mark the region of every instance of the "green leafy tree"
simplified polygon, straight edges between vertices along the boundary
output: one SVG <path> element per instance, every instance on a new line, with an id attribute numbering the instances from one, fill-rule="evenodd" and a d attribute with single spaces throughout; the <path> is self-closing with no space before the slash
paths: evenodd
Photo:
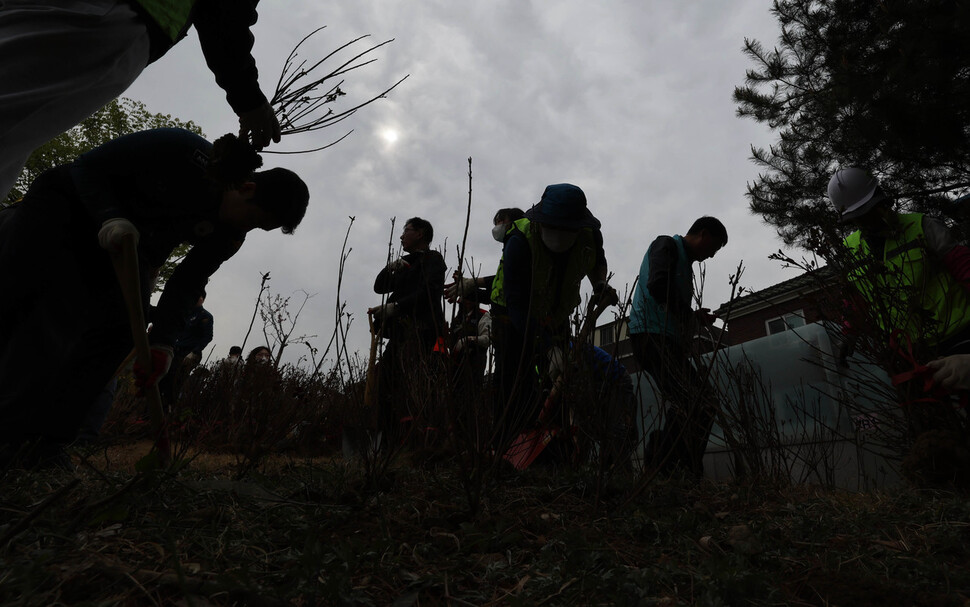
<path id="1" fill-rule="evenodd" d="M 769 148 L 752 148 L 753 161 L 765 171 L 747 187 L 751 210 L 776 228 L 786 243 L 812 247 L 823 231 L 836 231 L 835 220 L 825 194 L 829 176 L 839 166 L 862 166 L 872 170 L 903 210 L 937 213 L 954 211 L 951 200 L 970 186 L 970 44 L 970 3 L 956 0 L 906 0 L 874 2 L 870 0 L 774 0 L 772 11 L 782 28 L 778 44 L 770 50 L 756 40 L 745 39 L 744 52 L 756 65 L 747 71 L 745 85 L 733 91 L 738 114 L 768 125 L 779 137 Z"/>
<path id="2" fill-rule="evenodd" d="M 120 98 L 110 102 L 81 123 L 35 150 L 29 158 L 13 189 L 6 195 L 6 204 L 12 204 L 21 198 L 35 178 L 45 171 L 55 166 L 71 162 L 80 155 L 104 143 L 126 134 L 155 128 L 176 127 L 189 130 L 204 137 L 201 127 L 191 121 L 183 121 L 168 114 L 151 113 L 142 102 L 126 98 Z M 161 268 L 155 290 L 160 290 L 177 264 L 189 250 L 190 245 L 182 244 L 177 247 L 165 265 Z"/>

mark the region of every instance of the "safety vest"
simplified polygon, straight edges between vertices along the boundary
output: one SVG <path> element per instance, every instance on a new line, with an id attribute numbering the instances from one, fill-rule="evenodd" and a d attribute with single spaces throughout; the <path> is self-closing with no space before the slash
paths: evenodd
<path id="1" fill-rule="evenodd" d="M 857 261 L 850 268 L 847 277 L 868 304 L 877 324 L 883 331 L 890 332 L 899 329 L 912 339 L 935 345 L 955 335 L 970 326 L 970 301 L 963 286 L 957 283 L 948 271 L 927 255 L 923 231 L 922 214 L 897 214 L 897 229 L 887 236 L 883 250 L 877 255 L 873 253 L 859 230 L 851 234 L 843 241 Z"/>
<path id="2" fill-rule="evenodd" d="M 629 329 L 630 333 L 642 334 L 647 333 L 673 336 L 681 340 L 689 338 L 688 333 L 691 327 L 669 312 L 668 306 L 659 302 L 651 295 L 646 283 L 650 271 L 648 250 L 643 259 L 631 311 Z M 677 310 L 690 310 L 693 297 L 693 274 L 691 261 L 688 257 L 682 236 L 676 235 L 672 237 L 676 244 L 678 256 L 670 278 L 671 298 L 678 301 Z"/>
<path id="3" fill-rule="evenodd" d="M 556 260 L 541 242 L 541 238 L 531 224 L 530 219 L 524 218 L 511 223 L 506 238 L 516 232 L 520 233 L 527 239 L 532 259 L 532 283 L 530 299 L 530 316 L 550 326 L 556 326 L 566 321 L 581 301 L 580 290 L 582 279 L 591 272 L 595 266 L 597 254 L 593 233 L 590 228 L 580 230 L 576 241 L 566 254 L 567 260 L 564 267 L 557 268 Z M 492 302 L 507 307 L 503 286 L 505 277 L 502 259 L 492 286 Z"/>
<path id="4" fill-rule="evenodd" d="M 504 254 L 500 261 L 491 285 L 490 300 L 493 304 L 503 306 L 505 305 L 504 286 Z"/>
<path id="5" fill-rule="evenodd" d="M 157 24 L 165 34 L 175 43 L 182 35 L 191 16 L 196 0 L 135 0 L 143 9 Z"/>

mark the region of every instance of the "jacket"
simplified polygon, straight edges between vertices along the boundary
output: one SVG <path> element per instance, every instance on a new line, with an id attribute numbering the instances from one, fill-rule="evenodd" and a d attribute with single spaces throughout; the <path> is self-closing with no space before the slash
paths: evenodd
<path id="1" fill-rule="evenodd" d="M 189 28 L 195 26 L 204 57 L 218 84 L 226 93 L 228 103 L 237 114 L 253 110 L 267 101 L 259 87 L 257 66 L 251 52 L 255 41 L 250 29 L 257 21 L 257 0 L 127 0 L 142 17 L 148 30 L 150 42 L 149 63 L 155 62 L 185 36 Z"/>
<path id="2" fill-rule="evenodd" d="M 139 231 L 138 255 L 143 284 L 143 298 L 147 301 L 150 277 L 167 259 L 177 245 L 188 242 L 193 246 L 171 275 L 161 295 L 152 320 L 151 343 L 174 345 L 210 276 L 238 250 L 245 238 L 245 234 L 221 222 L 218 216 L 222 192 L 206 177 L 206 167 L 213 146 L 201 137 L 183 129 L 169 128 L 144 131 L 120 137 L 82 155 L 73 163 L 52 171 L 68 171 L 73 192 L 91 222 L 85 229 L 96 234 L 104 220 L 121 217 L 130 220 Z"/>
<path id="3" fill-rule="evenodd" d="M 592 272 L 599 258 L 602 247 L 591 228 L 580 230 L 575 244 L 566 252 L 559 254 L 552 253 L 541 243 L 541 239 L 529 219 L 524 218 L 513 222 L 506 241 L 502 265 L 493 285 L 493 296 L 499 296 L 499 301 L 494 302 L 507 308 L 513 325 L 523 331 L 528 317 L 537 320 L 544 327 L 557 327 L 565 323 L 581 301 L 580 290 L 582 279 Z"/>
<path id="4" fill-rule="evenodd" d="M 413 324 L 413 328 L 424 334 L 443 335 L 445 326 L 442 299 L 446 267 L 443 257 L 436 250 L 425 250 L 406 254 L 403 258 L 409 267 L 398 270 L 392 270 L 385 267 L 375 279 L 374 292 L 381 294 L 390 294 L 386 302 L 396 304 L 396 311 L 389 324 L 384 327 L 384 335 L 392 340 L 406 337 L 402 332 L 408 330 L 407 321 Z"/>
<path id="5" fill-rule="evenodd" d="M 693 292 L 693 276 L 692 265 L 681 235 L 658 237 L 650 246 L 643 258 L 630 316 L 629 332 L 636 334 L 648 333 L 672 336 L 683 342 L 690 336 Z"/>
<path id="6" fill-rule="evenodd" d="M 942 257 L 928 250 L 923 214 L 897 214 L 897 229 L 887 236 L 880 250 L 874 252 L 860 230 L 845 238 L 845 244 L 854 258 L 846 276 L 868 305 L 875 322 L 885 332 L 900 330 L 912 339 L 937 345 L 970 327 L 970 302 L 966 291 L 944 267 Z"/>

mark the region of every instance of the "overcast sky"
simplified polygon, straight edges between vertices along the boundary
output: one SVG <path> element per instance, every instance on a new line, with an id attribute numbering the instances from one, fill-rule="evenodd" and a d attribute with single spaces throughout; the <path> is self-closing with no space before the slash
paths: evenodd
<path id="1" fill-rule="evenodd" d="M 473 157 L 472 208 L 466 255 L 483 274 L 492 274 L 502 251 L 490 237 L 491 219 L 497 208 L 536 204 L 546 184 L 570 182 L 584 189 L 592 212 L 601 220 L 613 283 L 621 292 L 633 282 L 645 250 L 657 235 L 684 233 L 695 218 L 707 214 L 719 217 L 729 230 L 729 245 L 706 264 L 705 306 L 715 308 L 729 298 L 729 277 L 743 259 L 742 286 L 758 290 L 797 274 L 766 258 L 783 245 L 772 230 L 749 212 L 744 187 L 758 175 L 750 159 L 750 145 L 765 146 L 773 141 L 765 126 L 736 117 L 732 94 L 750 64 L 741 51 L 745 36 L 772 45 L 779 34 L 767 1 L 568 1 L 488 0 L 474 3 L 447 0 L 265 1 L 261 4 L 254 51 L 264 92 L 270 97 L 287 54 L 299 39 L 316 27 L 327 25 L 303 49 L 302 56 L 313 61 L 356 36 L 371 34 L 371 41 L 396 40 L 376 52 L 377 62 L 347 76 L 338 110 L 375 94 L 405 75 L 411 76 L 388 97 L 365 108 L 349 120 L 315 134 L 290 136 L 271 149 L 291 150 L 323 145 L 354 128 L 354 133 L 334 148 L 302 156 L 265 155 L 265 165 L 290 167 L 306 179 L 312 195 L 306 219 L 293 236 L 256 231 L 210 281 L 206 306 L 215 316 L 214 359 L 242 341 L 252 315 L 262 272 L 271 272 L 271 292 L 302 301 L 301 289 L 314 294 L 299 320 L 296 334 L 314 334 L 321 351 L 333 329 L 341 244 L 354 215 L 341 297 L 354 318 L 349 346 L 367 352 L 366 308 L 381 302 L 372 289 L 374 277 L 385 264 L 392 217 L 398 217 L 392 240 L 396 251 L 403 222 L 412 215 L 427 218 L 435 227 L 434 247 L 443 247 L 451 276 L 461 242 L 468 198 L 467 157 Z M 124 96 L 145 102 L 150 110 L 197 122 L 210 139 L 237 129 L 236 119 L 205 65 L 194 33 L 146 71 Z M 245 350 L 262 343 L 259 319 Z M 297 345 L 285 359 L 291 361 L 307 350 Z"/>

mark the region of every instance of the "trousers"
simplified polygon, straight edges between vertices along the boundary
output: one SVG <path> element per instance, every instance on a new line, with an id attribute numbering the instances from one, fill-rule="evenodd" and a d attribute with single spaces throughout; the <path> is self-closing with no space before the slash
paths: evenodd
<path id="1" fill-rule="evenodd" d="M 36 148 L 76 125 L 125 91 L 148 64 L 150 45 L 148 30 L 142 19 L 125 0 L 0 0 L 0 201 L 13 188 L 29 156 Z M 18 184 L 21 195 L 26 189 L 26 184 Z"/>

